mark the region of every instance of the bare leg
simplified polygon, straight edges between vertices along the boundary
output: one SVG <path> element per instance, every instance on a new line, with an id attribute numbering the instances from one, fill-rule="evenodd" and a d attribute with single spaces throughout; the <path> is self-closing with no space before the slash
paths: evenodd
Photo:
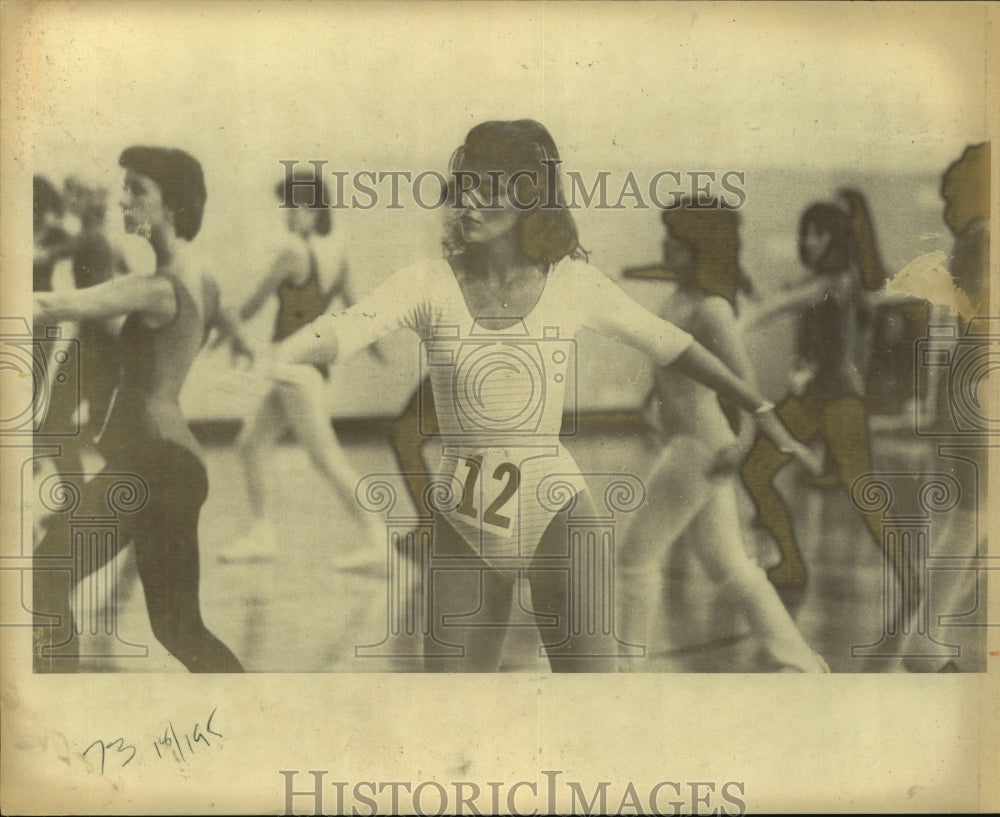
<path id="1" fill-rule="evenodd" d="M 298 380 L 293 384 L 281 384 L 278 390 L 285 414 L 299 441 L 306 449 L 313 463 L 323 475 L 361 527 L 366 531 L 367 544 L 382 544 L 385 536 L 384 529 L 374 516 L 365 512 L 356 500 L 355 490 L 361 478 L 347 457 L 334 432 L 328 410 L 325 404 L 324 381 L 319 372 L 310 367 L 299 367 Z M 381 557 L 381 548 L 366 547 L 362 552 L 366 559 Z"/>
<path id="2" fill-rule="evenodd" d="M 267 501 L 265 459 L 265 453 L 271 449 L 287 426 L 284 414 L 284 408 L 277 391 L 273 390 L 267 394 L 248 418 L 236 443 L 237 450 L 244 467 L 251 514 L 259 521 L 267 516 Z"/>
<path id="3" fill-rule="evenodd" d="M 583 577 L 573 575 L 567 542 L 567 525 L 571 511 L 568 507 L 553 518 L 542 537 L 527 575 L 531 586 L 532 605 L 535 612 L 555 617 L 558 624 L 553 627 L 540 627 L 539 631 L 544 648 L 559 647 L 559 655 L 548 653 L 549 663 L 553 672 L 614 672 L 617 664 L 616 656 L 594 655 L 585 639 L 573 639 L 570 629 L 572 625 L 570 605 L 573 592 L 570 582 L 584 582 Z M 596 510 L 588 493 L 583 492 L 571 507 L 573 516 L 596 516 Z M 599 606 L 609 604 L 611 599 L 597 597 L 588 601 Z M 595 609 L 590 611 L 597 621 L 604 617 L 604 609 Z M 599 646 L 607 642 L 596 641 Z M 561 562 L 565 569 L 558 569 Z"/>
<path id="4" fill-rule="evenodd" d="M 742 473 L 746 487 L 757 508 L 759 524 L 774 535 L 782 554 L 782 561 L 768 572 L 768 576 L 776 586 L 801 591 L 806 585 L 806 569 L 796 542 L 794 532 L 785 503 L 775 488 L 773 481 L 778 472 L 790 460 L 789 456 L 779 451 L 770 440 L 760 435 L 744 462 Z M 806 404 L 791 396 L 779 408 L 779 415 L 791 432 L 801 440 L 809 441 L 819 429 L 817 421 L 807 409 Z"/>
<path id="5" fill-rule="evenodd" d="M 495 672 L 499 670 L 510 617 L 514 585 L 513 579 L 498 572 L 477 556 L 448 522 L 439 517 L 436 526 L 430 577 L 424 577 L 425 586 L 431 594 L 430 612 L 431 616 L 429 641 L 461 645 L 464 652 L 461 658 L 425 658 L 425 669 L 434 672 Z M 469 563 L 469 569 L 434 569 L 434 559 L 439 557 L 464 557 Z M 473 628 L 450 625 L 448 617 L 470 613 L 479 610 L 478 621 L 487 623 Z"/>
<path id="6" fill-rule="evenodd" d="M 268 507 L 266 470 L 267 456 L 273 449 L 280 435 L 287 427 L 282 403 L 276 390 L 272 390 L 260 400 L 252 412 L 248 415 L 236 444 L 237 452 L 242 463 L 248 493 L 250 522 L 249 529 L 235 539 L 221 543 L 215 550 L 219 562 L 242 562 L 268 560 L 274 557 L 278 551 L 277 527 Z"/>
<path id="7" fill-rule="evenodd" d="M 856 478 L 871 472 L 871 445 L 868 429 L 866 409 L 861 400 L 854 397 L 845 397 L 825 406 L 822 413 L 823 432 L 840 482 L 849 494 Z M 902 599 L 904 615 L 912 615 L 919 602 L 919 593 L 916 575 L 904 565 L 901 551 L 897 549 L 893 552 L 885 552 L 903 588 L 913 588 L 914 592 Z M 861 514 L 878 548 L 884 549 L 881 520 L 876 514 Z"/>

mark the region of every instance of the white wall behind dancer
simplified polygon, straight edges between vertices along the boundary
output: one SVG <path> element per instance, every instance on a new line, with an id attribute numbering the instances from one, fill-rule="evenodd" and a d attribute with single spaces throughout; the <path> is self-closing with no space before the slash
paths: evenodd
<path id="1" fill-rule="evenodd" d="M 692 7 L 679 4 L 589 5 L 586 13 L 556 4 L 526 6 L 516 19 L 505 6 L 466 6 L 463 12 L 487 20 L 490 40 L 464 38 L 453 8 L 431 4 L 409 11 L 397 5 L 287 5 L 288 27 L 255 26 L 253 5 L 201 3 L 190 19 L 149 6 L 140 16 L 85 14 L 70 27 L 49 26 L 23 47 L 31 93 L 39 99 L 33 141 L 19 146 L 26 165 L 59 179 L 70 171 L 101 178 L 118 189 L 117 155 L 124 144 L 173 143 L 200 157 L 210 184 L 203 243 L 217 254 L 228 290 L 237 298 L 266 267 L 266 237 L 274 222 L 273 183 L 279 159 L 327 159 L 331 169 L 436 170 L 468 123 L 491 118 L 535 117 L 548 123 L 558 141 L 565 133 L 587 133 L 586 141 L 563 144 L 564 165 L 590 179 L 600 169 L 645 178 L 660 169 L 746 171 L 745 262 L 749 274 L 767 293 L 798 272 L 794 241 L 796 220 L 806 204 L 853 182 L 868 194 L 888 267 L 900 266 L 921 250 L 946 249 L 935 179 L 966 143 L 980 140 L 985 123 L 970 117 L 986 94 L 970 43 L 987 36 L 973 15 L 943 16 L 936 43 L 923 45 L 907 31 L 906 18 L 877 6 L 851 6 L 851 16 L 825 6 L 782 7 L 771 21 L 761 9 Z M 426 223 L 436 212 L 377 209 L 338 215 L 338 227 L 350 229 L 359 289 L 370 288 L 405 259 L 438 252 Z M 657 260 L 662 227 L 652 211 L 580 212 L 578 220 L 584 244 L 602 248 L 593 262 L 613 276 L 626 266 Z M 413 386 L 403 377 L 379 389 L 371 361 L 354 361 L 331 384 L 331 400 L 340 414 L 383 412 Z M 645 389 L 645 365 L 635 358 L 636 370 L 619 365 L 581 373 L 585 408 L 625 404 Z M 187 391 L 191 417 L 229 416 L 230 400 L 212 384 L 227 360 L 201 359 Z M 247 18 L 240 43 L 228 43 L 215 71 L 206 71 L 206 54 L 215 53 L 232 14 Z M 68 47 L 95 27 L 120 30 L 120 38 L 100 37 L 90 51 Z M 627 286 L 640 300 L 666 297 L 668 285 L 636 284 Z M 161 37 L 160 13 L 173 36 Z M 397 371 L 413 372 L 408 360 Z"/>

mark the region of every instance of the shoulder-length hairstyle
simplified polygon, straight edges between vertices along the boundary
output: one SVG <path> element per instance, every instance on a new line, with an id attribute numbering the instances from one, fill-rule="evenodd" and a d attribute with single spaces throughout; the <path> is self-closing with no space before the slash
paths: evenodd
<path id="1" fill-rule="evenodd" d="M 314 230 L 318 236 L 326 237 L 331 233 L 333 223 L 331 209 L 324 203 L 329 200 L 327 188 L 321 176 L 306 175 L 299 173 L 294 174 L 277 183 L 275 187 L 275 195 L 284 203 L 295 201 L 295 187 L 318 186 L 319 192 L 318 202 L 323 203 L 323 207 L 310 207 L 309 209 L 317 214 Z"/>
<path id="2" fill-rule="evenodd" d="M 148 177 L 159 185 L 164 204 L 174 212 L 174 226 L 178 237 L 191 241 L 200 231 L 207 195 L 202 166 L 193 156 L 179 149 L 143 146 L 131 146 L 122 152 L 118 163 L 124 168 L 131 169 Z"/>
<path id="3" fill-rule="evenodd" d="M 800 259 L 804 264 L 809 264 L 804 238 L 811 227 L 830 235 L 830 241 L 824 254 L 812 268 L 815 273 L 834 275 L 855 267 L 861 284 L 870 289 L 878 289 L 883 285 L 886 275 L 877 244 L 873 223 L 865 197 L 855 190 L 842 190 L 839 195 L 848 205 L 847 209 L 833 203 L 823 202 L 813 204 L 805 210 L 800 219 L 798 234 L 798 247 Z"/>
<path id="4" fill-rule="evenodd" d="M 686 197 L 679 202 L 680 206 L 664 211 L 661 217 L 672 238 L 685 244 L 691 253 L 692 261 L 687 271 L 678 271 L 678 278 L 683 285 L 695 285 L 707 293 L 725 297 L 735 308 L 737 291 L 750 292 L 753 286 L 740 265 L 740 219 L 737 211 L 712 205 L 701 204 Z"/>
<path id="5" fill-rule="evenodd" d="M 509 121 L 489 121 L 478 124 L 469 131 L 464 142 L 452 155 L 449 165 L 450 176 L 448 201 L 455 205 L 446 223 L 443 247 L 447 257 L 463 254 L 467 249 L 458 224 L 459 202 L 455 201 L 455 180 L 459 171 L 468 170 L 487 174 L 501 173 L 509 179 L 517 174 L 514 191 L 518 202 L 523 202 L 527 205 L 518 222 L 519 241 L 522 254 L 533 260 L 553 264 L 565 257 L 586 258 L 586 251 L 581 247 L 575 222 L 566 202 L 558 167 L 560 160 L 555 142 L 545 127 L 535 120 L 522 119 Z"/>

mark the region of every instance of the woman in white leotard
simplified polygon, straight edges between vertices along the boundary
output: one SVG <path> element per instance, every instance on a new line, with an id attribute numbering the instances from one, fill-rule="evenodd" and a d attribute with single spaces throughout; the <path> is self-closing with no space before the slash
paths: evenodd
<path id="1" fill-rule="evenodd" d="M 445 258 L 418 262 L 395 273 L 352 311 L 321 317 L 282 344 L 273 376 L 291 383 L 308 382 L 306 367 L 284 365 L 327 362 L 350 355 L 397 328 L 408 327 L 422 338 L 422 362 L 430 376 L 443 448 L 438 477 L 455 488 L 456 502 L 441 514 L 435 529 L 430 640 L 462 644 L 464 661 L 426 660 L 427 669 L 498 670 L 518 571 L 526 571 L 534 610 L 556 624 L 538 628 L 545 646 L 561 644 L 569 658 L 549 657 L 553 670 L 597 671 L 614 668 L 608 657 L 574 652 L 568 612 L 570 593 L 565 572 L 551 567 L 566 551 L 567 514 L 596 516 L 579 469 L 560 441 L 564 392 L 573 336 L 584 327 L 642 349 L 661 366 L 674 366 L 757 414 L 762 431 L 816 469 L 809 452 L 789 435 L 759 394 L 683 331 L 639 307 L 603 274 L 586 263 L 556 175 L 557 149 L 545 127 L 532 120 L 482 123 L 472 129 L 451 160 L 459 212 Z M 492 626 L 447 627 L 447 634 L 434 632 L 447 616 L 472 613 Z M 567 502 L 555 508 L 546 500 L 543 480 L 550 475 L 568 488 Z M 435 558 L 444 566 L 463 558 L 461 570 L 434 569 Z"/>

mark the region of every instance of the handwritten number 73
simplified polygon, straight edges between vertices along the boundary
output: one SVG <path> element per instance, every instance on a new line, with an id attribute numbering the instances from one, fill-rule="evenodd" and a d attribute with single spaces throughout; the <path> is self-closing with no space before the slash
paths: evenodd
<path id="1" fill-rule="evenodd" d="M 108 749 L 115 748 L 117 754 L 129 753 L 127 759 L 120 765 L 123 767 L 128 765 L 136 755 L 137 751 L 136 746 L 125 743 L 123 738 L 119 738 L 107 744 L 99 740 L 93 742 L 83 753 L 83 757 L 86 757 L 88 753 L 96 747 L 100 748 L 100 762 L 101 774 L 104 773 L 106 753 Z"/>
<path id="2" fill-rule="evenodd" d="M 217 709 L 212 710 L 204 726 L 196 722 L 190 733 L 178 735 L 172 723 L 168 723 L 161 737 L 154 740 L 153 745 L 158 757 L 165 757 L 160 747 L 171 748 L 182 762 L 187 760 L 184 747 L 186 745 L 188 754 L 194 754 L 196 744 L 200 742 L 210 748 L 212 744 L 208 735 L 221 739 L 224 735 L 212 726 Z M 96 740 L 81 754 L 85 759 L 89 753 L 99 751 L 100 757 L 100 770 L 103 775 L 109 750 L 115 749 L 115 756 L 122 755 L 126 756 L 120 766 L 127 766 L 135 757 L 138 751 L 135 745 L 126 743 L 121 737 L 109 742 Z"/>

